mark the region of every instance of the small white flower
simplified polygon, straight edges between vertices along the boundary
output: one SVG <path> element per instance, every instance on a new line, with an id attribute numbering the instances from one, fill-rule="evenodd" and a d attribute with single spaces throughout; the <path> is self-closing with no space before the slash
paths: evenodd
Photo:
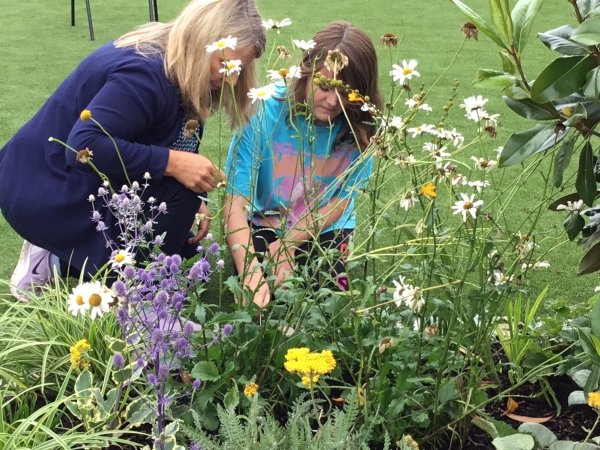
<path id="1" fill-rule="evenodd" d="M 241 60 L 234 59 L 234 60 L 225 61 L 221 61 L 224 67 L 220 69 L 219 68 L 219 73 L 223 73 L 227 76 L 231 76 L 235 73 L 240 73 L 241 71 Z"/>
<path id="2" fill-rule="evenodd" d="M 469 158 L 475 162 L 475 168 L 478 169 L 486 171 L 490 171 L 491 170 L 497 165 L 497 161 L 493 160 L 487 160 L 483 158 L 478 158 L 475 156 L 471 156 L 473 157 Z"/>
<path id="3" fill-rule="evenodd" d="M 92 194 L 91 193 L 88 197 L 88 201 L 90 202 L 94 202 L 95 200 L 95 196 Z"/>
<path id="4" fill-rule="evenodd" d="M 267 74 L 270 80 L 274 82 L 278 81 L 287 80 L 291 80 L 295 78 L 301 78 L 301 67 L 294 65 L 288 69 L 284 68 L 277 70 L 268 70 Z"/>
<path id="5" fill-rule="evenodd" d="M 251 88 L 247 95 L 251 99 L 253 104 L 257 100 L 265 101 L 272 97 L 275 93 L 273 87 L 269 85 L 257 88 Z"/>
<path id="6" fill-rule="evenodd" d="M 533 270 L 540 269 L 545 269 L 550 267 L 550 263 L 547 261 L 537 261 L 534 263 L 523 263 L 521 267 L 522 270 L 533 269 Z"/>
<path id="7" fill-rule="evenodd" d="M 237 44 L 237 38 L 233 37 L 230 35 L 225 38 L 222 38 L 215 42 L 205 47 L 208 53 L 212 53 L 216 51 L 223 51 L 228 48 L 234 50 Z"/>
<path id="8" fill-rule="evenodd" d="M 307 51 L 312 49 L 315 48 L 316 44 L 317 43 L 313 40 L 311 39 L 307 41 L 303 40 L 294 40 L 292 41 L 294 46 L 304 51 Z"/>
<path id="9" fill-rule="evenodd" d="M 454 128 L 451 130 L 447 130 L 444 128 L 440 128 L 436 130 L 435 135 L 441 139 L 452 141 L 452 142 L 455 147 L 459 147 L 464 141 L 464 136 L 460 133 Z"/>
<path id="10" fill-rule="evenodd" d="M 409 61 L 403 60 L 401 66 L 397 64 L 393 64 L 390 74 L 393 77 L 393 81 L 398 81 L 401 85 L 405 83 L 406 80 L 409 80 L 413 77 L 418 77 L 421 75 L 415 69 L 418 64 L 416 60 L 412 59 Z"/>
<path id="11" fill-rule="evenodd" d="M 600 292 L 600 286 L 596 286 L 594 290 L 594 292 Z"/>
<path id="12" fill-rule="evenodd" d="M 414 206 L 416 199 L 416 197 L 413 191 L 409 191 L 400 202 L 400 207 L 407 211 L 410 208 Z"/>
<path id="13" fill-rule="evenodd" d="M 145 172 L 143 176 L 144 179 L 147 180 L 151 179 L 151 176 L 149 172 Z"/>
<path id="14" fill-rule="evenodd" d="M 278 21 L 271 19 L 263 20 L 262 23 L 263 26 L 266 30 L 273 29 L 277 30 L 277 33 L 279 33 L 281 28 L 289 26 L 292 24 L 292 20 L 289 18 L 285 18 L 280 21 Z"/>
<path id="15" fill-rule="evenodd" d="M 467 179 L 464 175 L 460 174 L 457 174 L 452 178 L 451 183 L 454 186 L 463 186 L 468 184 L 468 180 Z"/>
<path id="16" fill-rule="evenodd" d="M 431 112 L 432 110 L 431 106 L 426 103 L 422 103 L 422 102 L 414 97 L 405 101 L 405 105 L 409 107 L 410 108 L 414 108 L 428 112 Z"/>
<path id="17" fill-rule="evenodd" d="M 415 138 L 423 133 L 427 133 L 431 134 L 435 132 L 435 126 L 430 124 L 423 124 L 416 127 L 411 128 L 407 129 L 407 132 L 410 133 L 412 138 Z"/>
<path id="18" fill-rule="evenodd" d="M 148 198 L 148 203 L 152 204 L 156 202 L 156 198 L 151 196 L 151 197 Z"/>
<path id="19" fill-rule="evenodd" d="M 488 99 L 484 98 L 480 95 L 475 96 L 467 97 L 459 107 L 464 108 L 467 113 L 474 111 L 478 109 L 482 109 L 484 105 L 488 102 Z"/>
<path id="20" fill-rule="evenodd" d="M 400 116 L 393 116 L 391 120 L 389 121 L 388 126 L 390 128 L 396 131 L 402 129 L 405 125 L 405 123 Z"/>
<path id="21" fill-rule="evenodd" d="M 493 273 L 492 277 L 490 277 L 490 281 L 494 283 L 495 286 L 501 286 L 506 285 L 512 281 L 513 277 L 512 275 L 510 276 L 505 275 L 502 271 L 496 270 Z"/>
<path id="22" fill-rule="evenodd" d="M 481 193 L 483 189 L 490 186 L 490 185 L 489 181 L 485 180 L 482 181 L 478 180 L 476 181 L 470 181 L 466 184 L 471 187 L 474 187 L 478 193 Z"/>
<path id="23" fill-rule="evenodd" d="M 478 207 L 483 204 L 483 200 L 479 200 L 475 201 L 474 198 L 475 194 L 468 195 L 461 193 L 462 200 L 456 201 L 452 208 L 454 210 L 453 214 L 462 214 L 463 222 L 466 222 L 468 214 L 469 215 L 476 220 Z"/>
<path id="24" fill-rule="evenodd" d="M 134 255 L 129 247 L 125 249 L 117 250 L 113 254 L 110 260 L 111 266 L 113 270 L 119 268 L 126 266 L 135 265 Z"/>
<path id="25" fill-rule="evenodd" d="M 573 212 L 580 211 L 583 207 L 583 200 L 578 200 L 573 202 L 571 201 L 567 201 L 567 204 L 559 204 L 556 208 L 557 211 L 563 210 Z"/>
<path id="26" fill-rule="evenodd" d="M 398 307 L 404 305 L 413 310 L 414 312 L 419 313 L 422 309 L 426 301 L 422 297 L 420 288 L 414 286 L 409 284 L 405 283 L 405 279 L 403 276 L 399 276 L 399 281 L 393 280 L 393 282 L 396 288 L 393 294 L 393 299 Z"/>
<path id="27" fill-rule="evenodd" d="M 91 318 L 94 319 L 98 316 L 102 316 L 106 312 L 108 312 L 112 301 L 112 293 L 98 281 L 86 282 L 75 287 L 69 299 L 69 310 L 74 316 L 91 309 Z"/>
<path id="28" fill-rule="evenodd" d="M 444 158 L 450 157 L 451 155 L 450 153 L 446 152 L 447 148 L 443 145 L 442 147 L 432 152 L 431 153 L 432 157 L 437 161 L 441 161 Z"/>

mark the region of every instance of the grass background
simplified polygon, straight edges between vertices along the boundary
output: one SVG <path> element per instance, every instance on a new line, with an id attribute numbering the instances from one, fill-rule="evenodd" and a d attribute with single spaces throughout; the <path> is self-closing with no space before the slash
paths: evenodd
<path id="1" fill-rule="evenodd" d="M 471 83 L 478 68 L 498 69 L 500 65 L 496 47 L 483 35 L 478 41 L 466 41 L 459 55 L 454 57 L 464 38 L 459 28 L 467 20 L 448 0 L 431 0 L 427 2 L 416 0 L 349 0 L 325 3 L 319 0 L 281 2 L 274 0 L 257 0 L 263 17 L 279 20 L 289 16 L 294 24 L 278 33 L 268 31 L 268 49 L 281 45 L 291 48 L 291 39 L 308 39 L 319 29 L 334 20 L 348 20 L 366 31 L 377 45 L 380 58 L 380 77 L 384 90 L 389 84 L 389 71 L 392 63 L 402 59 L 416 58 L 421 76 L 413 86 L 417 87 L 422 81 L 427 89 L 439 78 L 438 84 L 429 92 L 428 103 L 435 108 L 428 120 L 436 124 L 440 108 L 450 93 L 451 86 L 455 79 L 460 82 L 458 100 L 478 93 L 490 98 L 487 111 L 501 114 L 498 136 L 492 146 L 489 140 L 477 149 L 478 155 L 490 156 L 495 147 L 503 144 L 511 133 L 528 127 L 528 123 L 520 119 L 505 107 L 498 91 L 473 87 Z M 144 0 L 91 0 L 96 41 L 89 40 L 84 0 L 76 0 L 76 27 L 70 26 L 70 2 L 51 0 L 32 0 L 26 3 L 9 0 L 0 0 L 0 147 L 4 144 L 35 112 L 60 83 L 85 56 L 102 44 L 149 20 L 148 3 Z M 583 251 L 567 241 L 562 229 L 562 214 L 545 212 L 537 228 L 538 238 L 551 264 L 550 270 L 534 273 L 533 290 L 539 292 L 545 285 L 551 285 L 547 299 L 564 301 L 568 304 L 585 302 L 593 293 L 593 288 L 600 282 L 597 274 L 580 277 L 574 275 Z M 537 40 L 536 33 L 576 21 L 567 3 L 546 0 L 534 25 L 531 42 L 525 52 L 524 64 L 526 73 L 532 78 L 556 56 Z M 531 176 L 522 188 L 505 220 L 517 223 L 525 222 L 539 201 L 542 179 L 541 172 Z M 0 216 L 0 280 L 8 280 L 18 257 L 22 240 Z M 217 118 L 208 122 L 203 143 L 203 152 L 215 160 L 224 160 L 229 141 L 228 131 L 219 129 Z M 158 0 L 159 20 L 166 21 L 176 16 L 187 2 L 183 0 Z M 401 37 L 401 42 L 392 55 L 378 45 L 379 37 L 386 32 L 391 32 Z M 522 168 L 517 167 L 495 174 L 503 186 L 510 186 Z M 465 120 L 457 107 L 446 123 L 461 130 Z M 469 0 L 467 4 L 487 18 L 487 0 Z M 36 183 L 36 174 L 32 173 L 30 179 L 23 182 Z M 268 65 L 268 53 L 258 65 Z M 543 163 L 540 170 L 548 170 L 548 163 Z"/>

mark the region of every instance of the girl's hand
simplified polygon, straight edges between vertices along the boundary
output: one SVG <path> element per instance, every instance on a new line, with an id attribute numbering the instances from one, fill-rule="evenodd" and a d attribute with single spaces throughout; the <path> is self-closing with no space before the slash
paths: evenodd
<path id="1" fill-rule="evenodd" d="M 197 231 L 194 237 L 188 239 L 188 243 L 192 244 L 196 244 L 208 234 L 212 217 L 209 209 L 206 203 L 203 201 L 200 206 L 196 216 L 195 224 L 197 225 Z"/>
<path id="2" fill-rule="evenodd" d="M 220 181 L 224 179 L 224 173 L 219 169 L 207 158 L 199 154 L 181 151 L 170 150 L 166 169 L 164 174 L 175 178 L 182 184 L 189 189 L 197 193 L 212 191 Z"/>
<path id="3" fill-rule="evenodd" d="M 295 253 L 293 249 L 288 248 L 282 244 L 281 240 L 277 239 L 269 245 L 268 251 L 275 271 L 276 279 L 274 283 L 276 287 L 291 276 L 294 263 L 293 261 Z"/>
<path id="4" fill-rule="evenodd" d="M 263 309 L 270 301 L 271 294 L 263 272 L 262 268 L 256 268 L 253 272 L 246 275 L 243 282 L 244 290 L 249 289 L 253 294 L 253 303 Z"/>

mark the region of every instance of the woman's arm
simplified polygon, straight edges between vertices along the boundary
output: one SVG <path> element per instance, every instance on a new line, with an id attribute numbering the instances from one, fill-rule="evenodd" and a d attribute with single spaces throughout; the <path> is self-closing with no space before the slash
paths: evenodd
<path id="1" fill-rule="evenodd" d="M 228 195 L 225 200 L 223 211 L 223 218 L 226 229 L 226 241 L 231 253 L 232 259 L 238 273 L 243 276 L 243 286 L 253 292 L 253 302 L 260 307 L 266 306 L 270 300 L 270 292 L 264 276 L 264 272 L 256 256 L 252 256 L 251 260 L 248 261 L 250 255 L 254 255 L 254 248 L 252 242 L 251 232 L 248 222 L 247 206 L 249 205 L 248 199 L 240 195 Z"/>

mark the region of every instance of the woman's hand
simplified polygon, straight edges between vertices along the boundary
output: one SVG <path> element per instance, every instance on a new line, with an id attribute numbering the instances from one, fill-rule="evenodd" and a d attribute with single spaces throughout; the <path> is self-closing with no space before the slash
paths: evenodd
<path id="1" fill-rule="evenodd" d="M 266 307 L 270 301 L 271 297 L 270 291 L 262 269 L 263 268 L 257 267 L 245 277 L 243 282 L 244 290 L 250 290 L 253 294 L 253 303 L 262 308 Z"/>
<path id="2" fill-rule="evenodd" d="M 274 284 L 277 286 L 291 276 L 294 265 L 295 251 L 283 245 L 281 240 L 277 239 L 270 244 L 268 250 L 274 269 L 276 277 Z"/>
<path id="3" fill-rule="evenodd" d="M 164 174 L 175 178 L 182 184 L 189 189 L 197 193 L 212 191 L 220 181 L 224 179 L 224 173 L 219 169 L 207 158 L 199 154 L 181 151 L 170 150 L 166 169 Z"/>
<path id="4" fill-rule="evenodd" d="M 192 244 L 196 244 L 208 234 L 212 217 L 209 209 L 206 203 L 203 201 L 200 206 L 198 212 L 196 216 L 195 224 L 197 225 L 197 231 L 194 237 L 188 239 L 188 243 Z"/>

